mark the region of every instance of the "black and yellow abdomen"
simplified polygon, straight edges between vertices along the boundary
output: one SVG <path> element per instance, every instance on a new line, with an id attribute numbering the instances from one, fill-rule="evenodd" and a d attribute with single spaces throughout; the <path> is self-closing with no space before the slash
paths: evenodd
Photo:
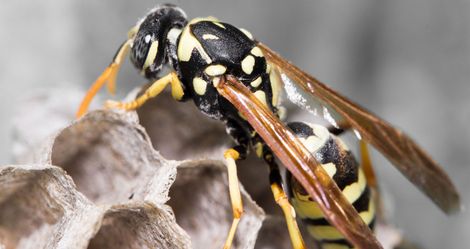
<path id="1" fill-rule="evenodd" d="M 373 228 L 375 217 L 375 206 L 363 171 L 345 144 L 338 138 L 334 136 L 323 126 L 298 122 L 287 124 L 306 147 L 322 165 L 329 175 L 336 183 L 348 201 L 352 204 L 366 224 Z M 290 201 L 300 219 L 304 224 L 308 232 L 320 245 L 324 249 L 341 249 L 352 248 L 352 246 L 337 229 L 329 224 L 316 202 L 312 200 L 308 194 L 290 173 L 287 178 L 290 195 Z"/>

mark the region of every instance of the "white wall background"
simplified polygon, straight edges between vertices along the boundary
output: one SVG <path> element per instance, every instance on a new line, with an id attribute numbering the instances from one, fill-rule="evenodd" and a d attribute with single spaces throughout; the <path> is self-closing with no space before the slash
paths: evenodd
<path id="1" fill-rule="evenodd" d="M 464 203 L 469 207 L 470 169 L 470 97 L 470 0 L 400 0 L 390 1 L 350 0 L 270 1 L 186 0 L 173 2 L 184 8 L 190 17 L 213 15 L 237 26 L 247 28 L 258 38 L 312 74 L 409 133 L 443 165 L 461 191 Z M 86 88 L 108 63 L 130 27 L 157 2 L 148 0 L 140 1 L 111 0 L 95 1 L 82 1 L 76 0 L 58 1 L 7 0 L 0 2 L 0 118 L 0 163 L 5 164 L 11 161 L 11 121 L 16 106 L 25 94 L 46 87 L 63 85 Z M 385 189 L 394 197 L 394 222 L 406 232 L 408 237 L 430 249 L 451 248 L 467 248 L 470 244 L 470 214 L 466 213 L 449 218 L 445 216 L 403 178 L 380 155 L 374 154 L 375 160 Z M 131 67 L 127 65 L 120 77 L 120 93 L 144 82 Z M 135 82 L 124 87 L 122 82 Z"/>

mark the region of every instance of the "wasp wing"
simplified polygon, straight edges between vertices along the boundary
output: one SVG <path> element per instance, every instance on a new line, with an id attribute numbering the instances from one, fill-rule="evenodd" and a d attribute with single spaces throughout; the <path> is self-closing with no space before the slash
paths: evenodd
<path id="1" fill-rule="evenodd" d="M 342 232 L 349 241 L 359 248 L 382 248 L 370 229 L 362 220 L 354 208 L 345 198 L 336 184 L 310 153 L 290 130 L 263 105 L 246 87 L 233 76 L 227 76 L 227 78 L 220 81 L 217 87 L 219 93 L 236 107 L 238 111 L 242 114 L 286 167 L 302 185 L 310 195 L 319 205 L 325 216 L 338 230 Z"/>
<path id="2" fill-rule="evenodd" d="M 446 213 L 451 213 L 460 209 L 460 202 L 458 193 L 453 184 L 447 175 L 435 161 L 427 154 L 409 137 L 382 119 L 373 114 L 334 91 L 313 77 L 303 71 L 270 49 L 262 43 L 258 43 L 268 62 L 277 67 L 285 84 L 290 78 L 298 88 L 296 94 L 300 94 L 298 97 L 303 101 L 308 101 L 308 98 L 312 98 L 323 106 L 324 110 L 330 109 L 341 116 L 341 122 L 345 122 L 358 132 L 362 138 L 371 144 L 393 163 L 404 175 Z M 332 119 L 328 113 L 324 113 L 325 118 Z M 302 105 L 306 103 L 295 103 Z M 307 97 L 301 94 L 307 94 Z"/>

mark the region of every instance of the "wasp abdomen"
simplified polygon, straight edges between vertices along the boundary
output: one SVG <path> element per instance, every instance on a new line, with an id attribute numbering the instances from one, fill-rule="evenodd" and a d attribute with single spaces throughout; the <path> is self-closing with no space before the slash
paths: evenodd
<path id="1" fill-rule="evenodd" d="M 323 126 L 296 122 L 287 124 L 317 160 L 336 183 L 348 201 L 352 204 L 366 224 L 373 228 L 375 217 L 375 208 L 364 173 L 352 154 L 342 140 L 334 136 Z M 308 233 L 320 244 L 322 248 L 352 248 L 352 246 L 336 228 L 330 225 L 316 203 L 296 180 L 293 176 L 288 175 L 288 187 L 290 194 L 290 200 L 299 217 L 306 226 Z"/>

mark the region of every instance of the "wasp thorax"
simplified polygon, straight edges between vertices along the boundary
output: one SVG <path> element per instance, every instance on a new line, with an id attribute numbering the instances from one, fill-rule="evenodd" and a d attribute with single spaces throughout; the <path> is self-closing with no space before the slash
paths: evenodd
<path id="1" fill-rule="evenodd" d="M 162 66 L 168 62 L 168 58 L 167 54 L 172 51 L 167 51 L 171 48 L 168 36 L 171 29 L 181 29 L 185 26 L 187 22 L 185 13 L 179 8 L 173 5 L 165 4 L 166 5 L 161 5 L 151 10 L 136 26 L 136 32 L 130 33 L 133 38 L 131 48 L 130 58 L 133 64 L 148 78 L 155 78 L 162 67 Z"/>

